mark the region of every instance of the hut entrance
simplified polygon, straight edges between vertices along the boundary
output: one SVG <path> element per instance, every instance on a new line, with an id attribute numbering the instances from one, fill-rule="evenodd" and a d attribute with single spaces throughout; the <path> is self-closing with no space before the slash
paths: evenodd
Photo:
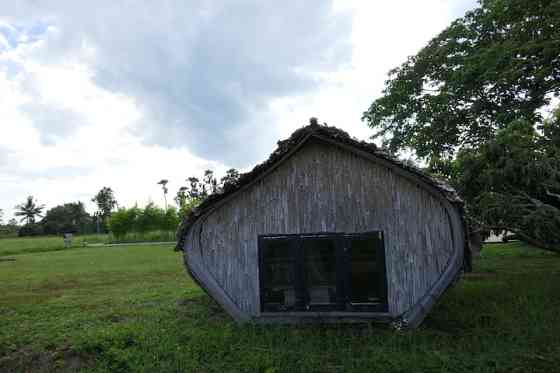
<path id="1" fill-rule="evenodd" d="M 356 234 L 343 234 L 268 235 L 259 237 L 260 294 L 261 312 L 309 311 L 387 312 L 387 292 L 383 236 L 381 231 Z"/>

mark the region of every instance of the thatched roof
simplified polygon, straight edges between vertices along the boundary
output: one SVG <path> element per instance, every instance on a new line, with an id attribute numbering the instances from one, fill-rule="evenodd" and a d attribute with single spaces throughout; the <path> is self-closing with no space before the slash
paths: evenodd
<path id="1" fill-rule="evenodd" d="M 178 242 L 176 247 L 177 251 L 183 249 L 185 237 L 189 229 L 197 219 L 211 209 L 214 205 L 253 181 L 280 161 L 289 152 L 312 137 L 327 139 L 357 149 L 388 161 L 400 167 L 409 171 L 425 182 L 433 186 L 441 192 L 443 196 L 453 204 L 461 206 L 461 211 L 463 202 L 454 189 L 443 181 L 429 175 L 418 168 L 395 158 L 372 143 L 356 140 L 343 130 L 325 125 L 320 125 L 312 119 L 311 124 L 297 130 L 287 139 L 278 142 L 277 148 L 266 161 L 256 166 L 249 172 L 241 174 L 237 182 L 226 184 L 221 192 L 211 195 L 206 199 L 183 220 L 178 230 L 177 235 Z"/>

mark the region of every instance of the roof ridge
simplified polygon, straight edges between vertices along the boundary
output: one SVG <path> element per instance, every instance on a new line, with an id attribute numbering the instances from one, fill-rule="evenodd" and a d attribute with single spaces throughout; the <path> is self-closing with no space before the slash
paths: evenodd
<path id="1" fill-rule="evenodd" d="M 311 118 L 310 123 L 296 130 L 286 139 L 277 141 L 277 147 L 265 161 L 255 166 L 251 171 L 241 174 L 236 182 L 226 183 L 220 192 L 213 193 L 204 200 L 198 207 L 194 209 L 184 218 L 179 227 L 177 233 L 178 244 L 175 249 L 182 250 L 186 233 L 196 220 L 215 204 L 249 184 L 279 162 L 283 157 L 313 136 L 326 138 L 363 151 L 392 163 L 414 174 L 440 191 L 446 199 L 455 204 L 463 204 L 462 200 L 453 188 L 445 182 L 436 178 L 415 166 L 405 163 L 382 149 L 372 142 L 361 141 L 352 137 L 345 131 L 332 126 L 318 124 L 315 118 Z"/>

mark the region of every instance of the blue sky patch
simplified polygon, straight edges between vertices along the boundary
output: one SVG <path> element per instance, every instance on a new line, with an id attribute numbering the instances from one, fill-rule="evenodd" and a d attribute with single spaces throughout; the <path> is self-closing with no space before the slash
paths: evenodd
<path id="1" fill-rule="evenodd" d="M 28 25 L 12 25 L 0 24 L 0 33 L 7 42 L 10 49 L 16 48 L 22 41 L 24 36 L 27 36 L 27 43 L 36 41 L 41 39 L 48 30 L 49 24 L 45 22 L 35 22 Z M 1 52 L 7 49 L 4 45 L 0 45 L 0 52 Z"/>

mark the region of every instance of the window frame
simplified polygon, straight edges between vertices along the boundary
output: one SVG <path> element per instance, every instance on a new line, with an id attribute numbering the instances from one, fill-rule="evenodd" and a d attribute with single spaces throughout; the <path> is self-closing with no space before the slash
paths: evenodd
<path id="1" fill-rule="evenodd" d="M 266 234 L 258 236 L 258 248 L 259 298 L 260 310 L 262 314 L 275 313 L 298 312 L 344 312 L 357 313 L 388 312 L 387 276 L 386 269 L 384 236 L 382 231 L 370 231 L 358 233 L 346 233 L 342 232 L 328 233 L 323 232 L 317 233 L 291 234 Z M 331 305 L 324 304 L 320 305 L 310 305 L 307 295 L 304 266 L 305 257 L 302 243 L 307 239 L 319 239 L 334 240 L 335 247 L 336 269 L 336 302 Z M 294 310 L 273 309 L 265 305 L 263 293 L 266 281 L 263 269 L 265 264 L 264 248 L 268 240 L 284 240 L 289 241 L 288 249 L 293 257 L 294 273 L 294 288 L 296 296 L 296 306 Z M 351 303 L 351 243 L 352 239 L 374 239 L 375 260 L 379 266 L 379 270 L 375 272 L 376 289 L 381 301 L 377 303 Z"/>

